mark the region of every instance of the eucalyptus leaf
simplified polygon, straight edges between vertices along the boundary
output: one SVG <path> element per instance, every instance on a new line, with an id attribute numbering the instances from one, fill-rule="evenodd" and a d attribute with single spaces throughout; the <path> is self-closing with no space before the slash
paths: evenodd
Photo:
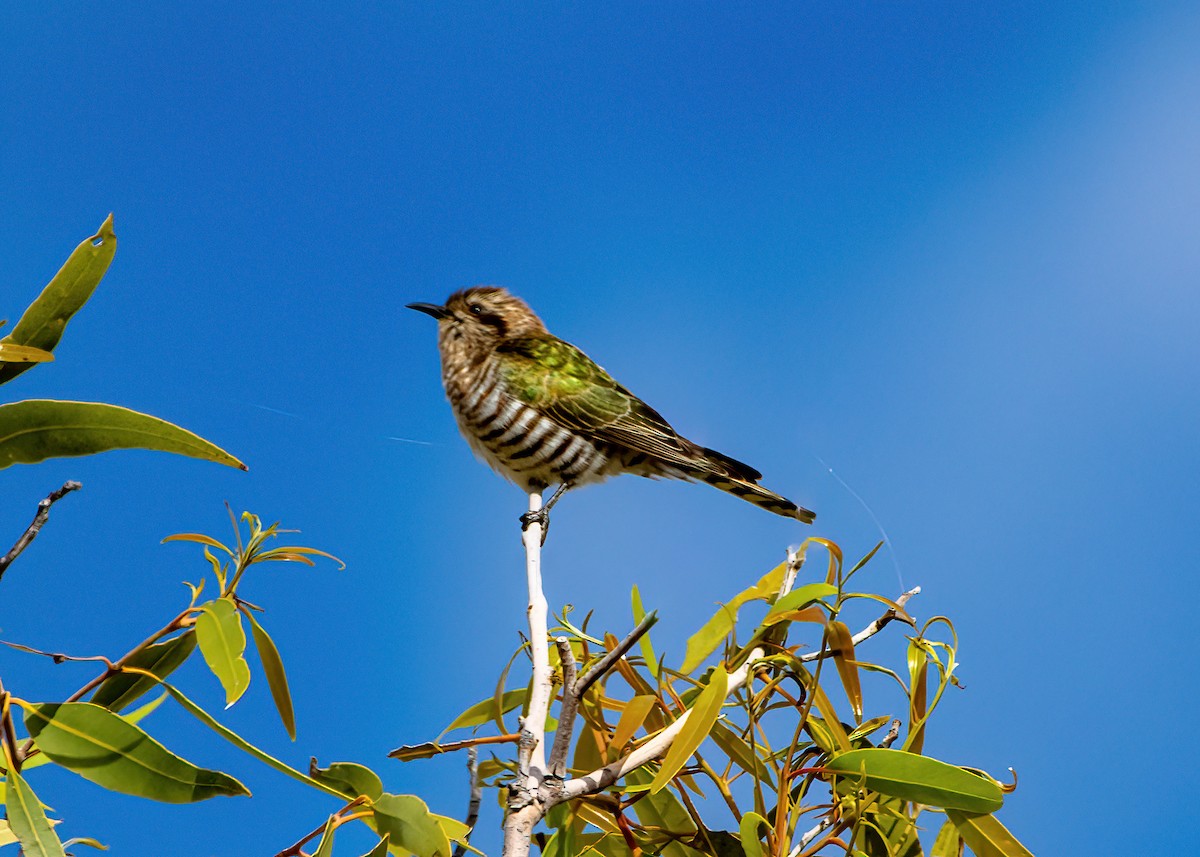
<path id="1" fill-rule="evenodd" d="M 110 790 L 170 803 L 194 802 L 220 795 L 249 795 L 249 791 L 237 780 L 221 772 L 200 768 L 172 753 L 141 729 L 105 708 L 91 703 L 21 703 L 25 713 L 25 725 L 36 746 L 52 761 Z"/>
<path id="2" fill-rule="evenodd" d="M 115 254 L 117 244 L 110 213 L 97 233 L 81 242 L 32 304 L 28 307 L 12 330 L 0 343 L 33 347 L 51 353 L 59 342 L 70 319 L 87 302 L 107 270 Z M 36 364 L 29 362 L 5 362 L 0 368 L 0 384 L 8 382 Z"/>
<path id="3" fill-rule="evenodd" d="M 282 660 L 272 639 L 258 622 L 250 610 L 244 608 L 242 612 L 250 622 L 251 628 L 255 643 L 274 703 L 289 737 L 294 741 L 296 734 L 293 706 L 288 683 Z"/>
<path id="4" fill-rule="evenodd" d="M 147 646 L 127 661 L 128 665 L 149 671 L 164 679 L 185 662 L 197 645 L 195 633 L 190 629 L 175 638 Z M 89 701 L 118 712 L 156 686 L 155 680 L 149 677 L 123 671 L 104 679 Z"/>
<path id="5" fill-rule="evenodd" d="M 246 470 L 245 464 L 198 435 L 164 420 L 119 406 L 101 403 L 32 399 L 0 405 L 0 470 L 17 463 L 30 464 L 52 458 L 90 455 L 112 450 L 137 448 L 168 452 L 212 461 Z"/>
<path id="6" fill-rule="evenodd" d="M 20 844 L 24 857 L 65 857 L 64 848 L 45 815 L 42 803 L 18 772 L 11 767 L 7 774 L 6 814 L 9 828 Z"/>
<path id="7" fill-rule="evenodd" d="M 225 690 L 227 708 L 235 703 L 246 690 L 250 682 L 250 671 L 244 656 L 246 639 L 238 611 L 229 598 L 218 598 L 201 606 L 201 612 L 195 623 L 196 637 L 204 659 Z"/>
<path id="8" fill-rule="evenodd" d="M 995 782 L 938 760 L 900 750 L 877 748 L 864 748 L 841 753 L 824 765 L 826 770 L 854 780 L 865 776 L 865 787 L 882 794 L 927 805 L 978 813 L 986 813 L 999 809 L 1003 802 L 1002 792 Z"/>

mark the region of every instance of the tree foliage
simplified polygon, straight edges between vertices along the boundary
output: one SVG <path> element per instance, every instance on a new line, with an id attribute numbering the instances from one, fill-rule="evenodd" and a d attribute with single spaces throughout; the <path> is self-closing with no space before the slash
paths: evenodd
<path id="1" fill-rule="evenodd" d="M 948 617 L 916 622 L 907 609 L 918 588 L 891 599 L 857 585 L 879 545 L 846 571 L 840 546 L 823 538 L 810 539 L 782 563 L 727 600 L 687 641 L 678 667 L 651 639 L 657 613 L 647 612 L 636 584 L 631 591 L 632 633 L 592 632 L 590 614 L 577 625 L 564 607 L 543 646 L 525 642 L 509 659 L 492 692 L 454 718 L 438 739 L 399 748 L 389 755 L 408 762 L 462 750 L 470 752 L 472 797 L 467 822 L 433 812 L 418 796 L 388 793 L 378 772 L 358 762 L 310 763 L 306 772 L 264 752 L 203 709 L 168 679 L 197 651 L 235 705 L 261 674 L 287 735 L 295 740 L 295 717 L 283 658 L 260 618 L 262 608 L 240 597 L 249 570 L 269 561 L 311 565 L 337 557 L 312 547 L 277 543 L 289 531 L 231 511 L 232 543 L 201 533 L 181 533 L 163 539 L 198 546 L 204 564 L 179 612 L 119 657 L 85 658 L 7 644 L 36 656 L 97 663 L 97 674 L 62 701 L 32 701 L 0 686 L 0 742 L 6 819 L 0 823 L 0 845 L 19 845 L 25 855 L 64 855 L 71 845 L 100 846 L 94 838 L 62 839 L 28 777 L 38 766 L 57 765 L 112 791 L 163 802 L 184 803 L 249 793 L 233 775 L 195 764 L 154 738 L 142 722 L 168 699 L 251 758 L 331 798 L 331 813 L 279 854 L 332 857 L 339 828 L 354 821 L 367 825 L 378 837 L 368 856 L 450 857 L 467 851 L 482 790 L 492 790 L 511 815 L 534 810 L 528 836 L 545 857 L 652 855 L 671 857 L 799 857 L 836 853 L 869 857 L 953 857 L 969 849 L 980 857 L 1018 857 L 1029 853 L 994 815 L 1014 788 L 976 768 L 948 763 L 923 753 L 932 718 L 948 689 L 958 686 L 958 637 Z M 130 447 L 157 449 L 245 468 L 233 455 L 176 425 L 111 404 L 28 400 L 0 405 L 0 466 Z M 52 359 L 65 328 L 102 279 L 117 248 L 110 215 L 97 234 L 82 242 L 0 345 L 0 385 Z M 531 724 L 535 685 L 512 668 L 540 652 L 549 659 L 553 711 Z M 50 505 L 78 484 L 70 483 L 43 501 L 33 524 L 0 562 L 0 574 L 28 546 L 48 516 Z M 531 772 L 528 747 L 553 737 L 546 771 Z M 849 622 L 867 606 L 874 617 L 855 634 Z M 809 574 L 812 549 L 828 558 L 820 574 Z M 514 857 L 531 844 L 505 842 Z"/>

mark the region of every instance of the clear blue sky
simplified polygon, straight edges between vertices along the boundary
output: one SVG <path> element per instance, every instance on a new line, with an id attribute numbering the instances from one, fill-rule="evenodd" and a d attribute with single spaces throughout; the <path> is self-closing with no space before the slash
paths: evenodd
<path id="1" fill-rule="evenodd" d="M 69 477 L 85 483 L 3 581 L 2 638 L 79 654 L 118 654 L 175 611 L 202 565 L 194 550 L 157 541 L 180 529 L 225 534 L 224 501 L 303 530 L 302 540 L 344 556 L 348 570 L 272 568 L 247 587 L 290 664 L 300 736 L 292 746 L 275 722 L 261 678 L 226 722 L 290 761 L 357 759 L 382 769 L 390 790 L 423 794 L 438 812 L 461 815 L 466 799 L 460 758 L 401 766 L 382 757 L 392 746 L 433 738 L 456 712 L 489 693 L 524 619 L 517 491 L 470 457 L 440 391 L 432 322 L 402 307 L 476 282 L 502 283 L 528 299 L 556 333 L 580 345 L 693 438 L 761 468 L 767 485 L 818 511 L 816 532 L 861 555 L 885 528 L 894 550 L 875 561 L 869 582 L 886 594 L 920 583 L 915 614 L 953 616 L 961 636 L 965 690 L 948 696 L 926 748 L 939 757 L 1021 775 L 1001 818 L 1039 855 L 1142 853 L 1193 849 L 1191 772 L 1200 764 L 1195 718 L 1200 309 L 1200 15 L 1191 4 L 1010 3 L 637 5 L 506 7 L 378 4 L 367 11 L 303 2 L 268 6 L 7 5 L 0 40 L 0 225 L 4 238 L 1 316 L 14 320 L 76 244 L 113 210 L 120 246 L 109 274 L 48 365 L 3 388 L 4 398 L 57 397 L 118 402 L 188 425 L 246 460 L 250 473 L 136 451 L 5 470 L 0 538 L 16 537 L 40 497 Z M 596 609 L 600 627 L 626 628 L 631 583 L 664 614 L 655 642 L 678 658 L 688 633 L 808 532 L 708 488 L 627 478 L 571 495 L 558 510 L 545 558 L 549 602 Z M 64 835 L 95 835 L 120 854 L 271 855 L 321 821 L 331 802 L 228 750 L 166 707 L 147 728 L 191 758 L 242 776 L 256 796 L 177 808 L 112 796 L 64 771 L 38 770 L 32 784 L 66 819 Z M 27 699 L 62 698 L 89 674 L 0 650 L 4 686 Z M 217 683 L 195 663 L 181 682 L 219 711 Z M 477 841 L 496 853 L 499 810 L 489 807 Z M 899 630 L 863 654 L 901 648 Z"/>

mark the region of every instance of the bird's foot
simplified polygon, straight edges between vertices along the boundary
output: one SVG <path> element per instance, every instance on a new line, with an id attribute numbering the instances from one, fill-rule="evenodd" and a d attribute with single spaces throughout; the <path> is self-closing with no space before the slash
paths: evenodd
<path id="1" fill-rule="evenodd" d="M 535 512 L 528 511 L 519 516 L 522 532 L 526 531 L 531 525 L 538 524 L 541 526 L 541 544 L 544 545 L 548 532 L 550 522 L 549 511 L 549 507 L 545 507 Z"/>

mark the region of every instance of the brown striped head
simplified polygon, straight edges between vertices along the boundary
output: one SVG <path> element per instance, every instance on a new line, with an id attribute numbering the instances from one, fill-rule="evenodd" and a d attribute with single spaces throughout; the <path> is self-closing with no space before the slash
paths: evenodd
<path id="1" fill-rule="evenodd" d="M 523 300 L 512 295 L 502 288 L 493 286 L 478 286 L 454 292 L 443 306 L 420 303 L 407 306 L 439 319 L 439 339 L 442 344 L 469 351 L 490 350 L 505 339 L 547 332 L 544 325 Z"/>

